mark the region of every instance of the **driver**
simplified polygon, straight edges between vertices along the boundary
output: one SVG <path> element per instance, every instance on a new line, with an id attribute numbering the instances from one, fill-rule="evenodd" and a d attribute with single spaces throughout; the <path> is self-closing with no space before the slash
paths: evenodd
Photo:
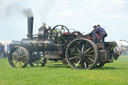
<path id="1" fill-rule="evenodd" d="M 95 32 L 100 35 L 101 39 L 100 41 L 102 45 L 102 49 L 105 50 L 105 45 L 104 40 L 106 36 L 107 38 L 107 34 L 105 30 L 99 25 L 97 25 L 97 28 Z"/>
<path id="2" fill-rule="evenodd" d="M 94 28 L 90 34 L 89 32 L 89 36 L 91 36 L 94 43 L 97 44 L 97 40 L 98 41 L 96 36 L 96 32 L 97 26 L 95 25 L 92 27 Z"/>
<path id="3" fill-rule="evenodd" d="M 96 26 L 96 25 L 92 27 L 94 28 L 91 33 L 88 34 L 91 36 L 92 36 L 94 44 L 95 43 L 96 44 L 100 42 L 101 42 L 102 48 L 104 51 L 105 49 L 105 45 L 104 40 L 106 36 L 107 38 L 107 34 L 105 30 L 99 25 Z"/>

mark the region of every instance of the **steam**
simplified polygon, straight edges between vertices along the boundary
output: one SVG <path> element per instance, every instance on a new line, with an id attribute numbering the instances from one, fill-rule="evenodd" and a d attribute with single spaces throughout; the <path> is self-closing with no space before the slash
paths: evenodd
<path id="1" fill-rule="evenodd" d="M 1 31 L 0 32 L 0 36 L 4 36 L 4 37 L 0 37 L 0 41 L 3 38 L 3 40 L 7 40 L 14 39 L 12 40 L 17 39 L 15 40 L 25 37 L 26 33 L 25 34 L 26 28 L 27 27 L 26 24 L 28 23 L 24 22 L 27 20 L 24 18 L 29 17 L 30 17 L 34 16 L 35 18 L 34 24 L 34 28 L 36 28 L 40 27 L 43 22 L 46 22 L 47 18 L 51 11 L 54 10 L 54 5 L 55 7 L 56 0 L 0 0 L 0 29 L 2 29 Z M 37 33 L 36 31 L 39 31 L 36 29 L 34 29 L 34 32 Z M 21 31 L 24 32 L 24 34 L 22 33 L 21 32 Z M 16 31 L 15 35 L 14 32 L 14 31 Z M 5 28 L 3 29 L 1 28 Z M 17 30 L 18 28 L 18 32 Z M 15 36 L 16 35 L 18 36 Z M 9 36 L 11 37 L 8 37 Z"/>
<path id="2" fill-rule="evenodd" d="M 28 8 L 26 9 L 24 9 L 23 12 L 24 16 L 29 17 L 33 17 L 33 14 L 32 9 Z"/>
<path id="3" fill-rule="evenodd" d="M 26 17 L 31 17 L 36 14 L 38 18 L 41 18 L 42 20 L 46 18 L 46 15 L 47 17 L 49 13 L 53 8 L 54 10 L 54 8 L 56 1 L 57 0 L 37 0 L 39 1 L 31 0 L 21 0 L 23 1 L 19 0 L 0 0 L 1 4 L 0 2 L 0 11 L 1 9 L 0 13 L 0 17 L 1 15 L 6 17 L 7 16 L 12 17 L 10 16 L 14 16 L 14 14 L 17 15 L 24 15 Z"/>

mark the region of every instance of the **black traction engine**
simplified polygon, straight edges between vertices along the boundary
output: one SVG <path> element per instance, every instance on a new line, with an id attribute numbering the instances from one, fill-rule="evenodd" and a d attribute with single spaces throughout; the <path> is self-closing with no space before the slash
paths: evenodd
<path id="1" fill-rule="evenodd" d="M 12 44 L 12 48 L 8 58 L 9 64 L 13 67 L 19 67 L 23 68 L 27 66 L 28 64 L 33 67 L 36 66 L 45 66 L 47 60 L 58 61 L 58 60 L 62 60 L 63 64 L 68 64 L 71 68 L 76 69 L 89 69 L 97 67 L 101 67 L 105 65 L 103 64 L 109 63 L 114 61 L 112 60 L 117 60 L 120 54 L 119 55 L 119 51 L 115 50 L 117 44 L 114 42 L 106 42 L 105 44 L 107 48 L 106 47 L 106 51 L 103 51 L 100 46 L 94 43 L 89 37 L 89 35 L 84 35 L 78 31 L 70 32 L 70 31 L 66 26 L 62 25 L 57 25 L 54 27 L 53 28 L 49 27 L 47 29 L 45 22 L 39 29 L 38 34 L 34 35 L 33 34 L 33 17 L 29 17 L 27 18 L 28 24 L 28 31 L 27 38 L 23 39 L 22 39 L 20 44 Z"/>

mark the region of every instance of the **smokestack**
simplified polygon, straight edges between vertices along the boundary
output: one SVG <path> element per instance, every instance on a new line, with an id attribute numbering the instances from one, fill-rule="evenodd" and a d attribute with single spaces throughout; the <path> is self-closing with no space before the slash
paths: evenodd
<path id="1" fill-rule="evenodd" d="M 23 10 L 23 14 L 27 17 L 28 31 L 27 37 L 30 39 L 34 38 L 33 37 L 33 21 L 34 17 L 33 19 L 33 13 L 31 9 L 29 8 Z"/>
<path id="2" fill-rule="evenodd" d="M 35 19 L 31 16 L 32 17 L 27 17 L 28 28 L 28 32 L 27 37 L 30 39 L 34 38 L 33 37 L 33 19 Z"/>

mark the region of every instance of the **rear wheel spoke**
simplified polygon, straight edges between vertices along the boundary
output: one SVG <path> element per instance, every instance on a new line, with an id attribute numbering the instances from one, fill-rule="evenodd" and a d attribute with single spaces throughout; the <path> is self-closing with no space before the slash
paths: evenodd
<path id="1" fill-rule="evenodd" d="M 77 57 L 79 56 L 76 56 L 69 58 L 71 60 L 79 58 Z"/>
<path id="2" fill-rule="evenodd" d="M 94 50 L 92 50 L 87 53 L 94 53 Z"/>
<path id="3" fill-rule="evenodd" d="M 87 68 L 87 64 L 88 63 L 84 62 L 84 67 Z"/>
<path id="4" fill-rule="evenodd" d="M 84 50 L 84 45 L 85 47 L 84 43 L 81 50 L 83 53 Z"/>
<path id="5" fill-rule="evenodd" d="M 89 60 L 93 62 L 94 60 L 92 58 L 88 57 Z"/>
<path id="6" fill-rule="evenodd" d="M 77 50 L 80 54 L 80 49 L 78 48 L 77 49 Z"/>
<path id="7" fill-rule="evenodd" d="M 82 60 L 79 60 L 76 65 L 76 67 L 78 67 L 81 61 Z"/>
<path id="8" fill-rule="evenodd" d="M 72 52 L 77 53 L 78 53 L 78 51 L 74 49 L 71 49 Z"/>
<path id="9" fill-rule="evenodd" d="M 85 55 L 90 49 L 91 51 L 92 47 L 91 47 L 89 48 L 85 51 L 84 52 Z"/>
<path id="10" fill-rule="evenodd" d="M 91 56 L 89 57 L 95 56 L 91 54 L 87 54 L 84 56 Z"/>

